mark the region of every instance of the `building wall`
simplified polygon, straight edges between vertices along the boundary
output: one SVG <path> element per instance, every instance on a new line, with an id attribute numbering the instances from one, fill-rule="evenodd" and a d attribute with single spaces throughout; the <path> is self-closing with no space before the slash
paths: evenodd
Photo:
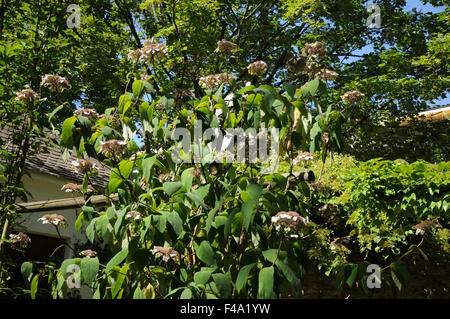
<path id="1" fill-rule="evenodd" d="M 62 215 L 67 219 L 68 227 L 59 227 L 61 237 L 72 247 L 77 243 L 86 243 L 86 237 L 81 233 L 76 231 L 75 224 L 78 214 L 81 210 L 81 207 L 77 209 L 70 209 L 46 212 L 24 213 L 22 218 L 18 220 L 18 225 L 14 226 L 14 231 L 22 231 L 26 233 L 47 236 L 49 237 L 60 238 L 54 226 L 47 224 L 42 224 L 38 219 L 46 214 L 57 214 Z M 26 175 L 23 179 L 24 187 L 33 196 L 28 198 L 28 202 L 59 199 L 70 198 L 73 196 L 80 196 L 80 194 L 67 193 L 61 190 L 63 185 L 72 181 L 43 174 L 31 172 L 31 178 Z M 88 298 L 92 295 L 90 289 L 86 286 L 82 286 L 80 290 L 82 298 Z M 72 250 L 66 246 L 64 252 L 64 259 L 79 257 L 82 256 L 75 256 Z"/>
<path id="2" fill-rule="evenodd" d="M 74 225 L 78 214 L 81 210 L 81 208 L 77 209 L 71 209 L 47 212 L 24 213 L 23 218 L 19 220 L 19 224 L 16 228 L 25 232 L 59 238 L 58 234 L 54 226 L 36 221 L 45 214 L 57 214 L 62 215 L 67 219 L 68 227 L 59 227 L 60 234 L 72 247 L 75 242 L 85 242 L 86 237 L 77 232 Z M 56 199 L 71 198 L 73 193 L 67 193 L 61 190 L 62 186 L 70 181 L 47 175 L 31 172 L 31 178 L 27 176 L 23 178 L 24 185 L 26 190 L 33 196 L 28 199 L 29 202 L 34 201 L 52 200 Z M 66 246 L 65 253 L 65 258 L 69 258 L 73 257 L 73 252 Z M 75 193 L 73 196 L 77 196 Z"/>

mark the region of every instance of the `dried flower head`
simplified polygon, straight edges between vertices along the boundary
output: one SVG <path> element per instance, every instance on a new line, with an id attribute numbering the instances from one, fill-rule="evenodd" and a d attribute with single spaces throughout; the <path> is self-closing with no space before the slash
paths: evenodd
<path id="1" fill-rule="evenodd" d="M 195 211 L 194 209 L 190 211 L 190 216 L 192 216 L 200 214 L 203 212 L 203 209 L 200 205 Z"/>
<path id="2" fill-rule="evenodd" d="M 323 68 L 318 72 L 317 76 L 320 80 L 325 81 L 330 81 L 335 80 L 338 76 L 339 75 L 337 72 Z"/>
<path id="3" fill-rule="evenodd" d="M 142 57 L 142 53 L 141 49 L 137 49 L 135 50 L 130 50 L 127 56 L 128 56 L 129 59 L 135 62 L 140 61 L 138 60 Z"/>
<path id="4" fill-rule="evenodd" d="M 296 238 L 299 236 L 296 234 L 292 234 L 308 223 L 308 220 L 301 216 L 297 212 L 291 211 L 287 212 L 285 211 L 281 211 L 271 218 L 271 221 L 277 231 L 281 230 L 285 232 L 286 234 L 290 234 L 292 238 Z"/>
<path id="5" fill-rule="evenodd" d="M 31 243 L 31 240 L 28 235 L 25 234 L 21 232 L 17 233 L 19 234 L 10 234 L 10 241 L 15 244 L 17 243 L 20 244 L 21 247 L 24 247 Z"/>
<path id="6" fill-rule="evenodd" d="M 40 98 L 39 94 L 38 94 L 34 91 L 31 89 L 25 89 L 21 91 L 16 93 L 17 96 L 15 100 L 24 102 L 28 102 L 31 103 Z"/>
<path id="7" fill-rule="evenodd" d="M 264 74 L 266 72 L 267 68 L 267 64 L 263 61 L 256 61 L 247 66 L 248 72 L 251 75 L 256 75 L 260 76 Z"/>
<path id="8" fill-rule="evenodd" d="M 67 222 L 64 216 L 55 214 L 46 214 L 37 220 L 42 222 L 42 224 L 51 224 L 55 226 L 60 226 L 65 227 L 67 226 Z"/>
<path id="9" fill-rule="evenodd" d="M 236 44 L 231 42 L 224 39 L 221 39 L 223 40 L 217 42 L 217 47 L 215 51 L 225 55 L 228 55 L 233 53 L 237 50 L 237 46 Z"/>
<path id="10" fill-rule="evenodd" d="M 321 64 L 311 59 L 308 59 L 305 65 L 304 71 L 309 75 L 313 75 L 320 71 L 321 69 Z"/>
<path id="11" fill-rule="evenodd" d="M 152 250 L 155 255 L 157 258 L 162 257 L 163 261 L 167 262 L 171 259 L 176 262 L 179 262 L 180 258 L 180 253 L 175 250 L 171 247 L 169 247 L 155 246 L 153 250 Z"/>
<path id="12" fill-rule="evenodd" d="M 69 88 L 71 86 L 70 85 L 66 78 L 62 77 L 63 76 L 47 74 L 42 78 L 41 82 L 41 86 L 48 86 L 51 91 L 62 92 L 65 88 Z"/>
<path id="13" fill-rule="evenodd" d="M 288 70 L 294 73 L 298 73 L 304 69 L 306 65 L 306 60 L 304 56 L 300 55 L 296 55 L 296 56 L 290 58 L 287 62 L 287 66 Z"/>
<path id="14" fill-rule="evenodd" d="M 193 171 L 193 174 L 195 178 L 200 178 L 202 175 L 202 169 L 200 167 L 196 167 Z"/>
<path id="15" fill-rule="evenodd" d="M 97 252 L 89 249 L 85 250 L 84 250 L 79 253 L 82 256 L 90 258 L 95 257 L 97 257 Z"/>
<path id="16" fill-rule="evenodd" d="M 234 77 L 233 75 L 226 73 L 222 73 L 218 74 L 210 75 L 203 77 L 199 78 L 199 83 L 203 88 L 208 89 L 213 89 L 218 87 L 222 84 L 228 83 L 230 79 L 233 79 Z"/>
<path id="17" fill-rule="evenodd" d="M 437 227 L 442 227 L 439 223 L 438 221 L 432 220 L 434 221 L 426 220 L 422 222 L 412 227 L 412 228 L 416 230 L 416 235 L 423 235 L 428 231 Z"/>
<path id="18" fill-rule="evenodd" d="M 326 143 L 324 144 L 328 143 L 330 138 L 329 139 L 329 134 L 328 132 L 324 132 L 322 136 L 322 139 L 323 143 Z"/>
<path id="19" fill-rule="evenodd" d="M 127 144 L 127 142 L 113 139 L 114 140 L 102 141 L 100 143 L 100 151 L 110 158 L 118 158 L 122 155 L 126 148 Z"/>
<path id="20" fill-rule="evenodd" d="M 141 218 L 141 214 L 139 212 L 135 211 L 130 211 L 126 213 L 125 218 L 133 220 L 140 220 Z"/>
<path id="21" fill-rule="evenodd" d="M 364 94 L 356 90 L 352 91 L 351 91 L 344 93 L 341 97 L 341 99 L 347 104 L 352 104 L 364 98 Z"/>
<path id="22" fill-rule="evenodd" d="M 349 236 L 345 236 L 347 237 L 339 237 L 334 239 L 330 244 L 330 248 L 331 250 L 335 250 L 338 245 L 342 245 L 349 242 Z"/>
<path id="23" fill-rule="evenodd" d="M 82 185 L 78 184 L 70 183 L 66 183 L 68 184 L 63 185 L 61 189 L 62 190 L 66 192 L 72 192 L 70 193 L 78 192 L 82 193 Z M 87 185 L 86 192 L 89 193 L 93 192 L 94 190 L 92 186 L 91 185 Z"/>
<path id="24" fill-rule="evenodd" d="M 169 173 L 166 174 L 160 174 L 158 177 L 161 182 L 175 181 L 176 177 L 177 176 Z"/>
<path id="25" fill-rule="evenodd" d="M 143 59 L 151 64 L 157 60 L 164 58 L 167 54 L 168 50 L 166 46 L 163 44 L 152 38 L 153 39 L 148 39 L 144 41 L 144 46 L 141 50 L 142 57 Z"/>
<path id="26" fill-rule="evenodd" d="M 293 163 L 295 165 L 300 162 L 304 161 L 308 161 L 313 159 L 314 158 L 314 154 L 307 152 L 303 152 L 299 154 L 298 154 L 296 158 L 294 158 Z"/>
<path id="27" fill-rule="evenodd" d="M 77 116 L 81 115 L 82 116 L 89 118 L 91 120 L 95 121 L 99 116 L 99 114 L 93 109 L 87 108 L 85 109 L 81 109 L 74 111 L 74 115 Z"/>
<path id="28" fill-rule="evenodd" d="M 304 48 L 302 50 L 303 55 L 308 56 L 315 58 L 322 56 L 324 56 L 326 54 L 326 50 L 323 43 L 318 41 L 317 41 L 313 43 L 306 43 Z"/>
<path id="29" fill-rule="evenodd" d="M 88 174 L 86 173 L 94 174 L 98 173 L 96 165 L 92 161 L 88 160 L 80 159 L 78 159 L 71 162 L 72 166 L 74 170 L 77 174 Z"/>

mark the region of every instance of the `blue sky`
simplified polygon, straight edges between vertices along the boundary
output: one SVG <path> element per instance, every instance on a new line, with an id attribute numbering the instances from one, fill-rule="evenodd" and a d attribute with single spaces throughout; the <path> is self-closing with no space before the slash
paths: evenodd
<path id="1" fill-rule="evenodd" d="M 429 3 L 424 5 L 420 0 L 406 0 L 406 5 L 404 9 L 406 11 L 410 11 L 415 8 L 420 12 L 429 12 L 436 13 L 440 12 L 445 11 L 445 7 L 435 7 Z M 447 98 L 436 100 L 430 104 L 431 107 L 442 106 L 440 105 L 450 104 L 450 96 L 445 97 Z M 355 54 L 363 54 L 368 52 L 371 48 L 371 46 L 367 46 L 357 53 Z M 367 4 L 371 3 L 369 0 Z M 376 3 L 376 1 L 373 2 Z"/>

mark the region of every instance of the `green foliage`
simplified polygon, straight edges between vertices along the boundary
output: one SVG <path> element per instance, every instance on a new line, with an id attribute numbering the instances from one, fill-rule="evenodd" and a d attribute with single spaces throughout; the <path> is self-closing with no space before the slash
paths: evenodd
<path id="1" fill-rule="evenodd" d="M 53 298 L 68 296 L 66 267 L 72 263 L 80 266 L 82 283 L 91 287 L 95 298 L 298 298 L 303 294 L 302 281 L 312 266 L 336 276 L 338 290 L 364 282 L 364 270 L 369 260 L 392 269 L 387 279 L 396 292 L 410 281 L 406 266 L 400 259 L 412 252 L 443 259 L 448 251 L 448 162 L 437 165 L 375 159 L 364 163 L 335 153 L 347 152 L 365 160 L 382 154 L 389 158 L 422 140 L 419 134 L 410 134 L 416 127 L 401 131 L 398 119 L 412 118 L 432 100 L 446 95 L 448 76 L 448 37 L 444 35 L 449 23 L 445 13 L 431 14 L 403 11 L 403 2 L 381 1 L 384 28 L 369 31 L 365 25 L 367 14 L 363 1 L 192 1 L 147 0 L 140 1 L 99 1 L 94 8 L 82 0 L 83 29 L 66 29 L 65 6 L 33 1 L 1 8 L 0 72 L 1 128 L 12 123 L 19 132 L 24 118 L 28 118 L 26 134 L 36 133 L 42 137 L 46 125 L 60 131 L 60 144 L 65 158 L 75 148 L 79 158 L 93 157 L 112 169 L 105 195 L 118 194 L 118 201 L 108 201 L 106 211 L 99 212 L 87 201 L 74 226 L 84 232 L 92 245 L 96 238 L 108 239 L 112 257 L 67 259 L 60 265 L 39 266 L 24 263 L 21 273 L 31 284 L 31 298 L 38 296 L 39 280 L 49 279 Z M 207 128 L 280 128 L 280 157 L 285 173 L 311 168 L 319 180 L 309 184 L 277 173 L 265 174 L 261 163 L 213 165 L 203 157 L 201 163 L 191 164 L 192 156 L 180 151 L 181 163 L 170 156 L 180 146 L 171 139 L 173 129 L 184 127 L 194 136 L 194 121 L 203 121 L 203 134 Z M 25 197 L 21 182 L 24 166 L 1 143 L 2 158 L 10 159 L 12 164 L 1 169 L 2 198 L 13 198 L 11 202 L 2 201 L 2 211 L 17 217 L 11 206 L 19 195 Z M 309 73 L 302 64 L 294 73 L 288 67 L 290 59 L 314 41 L 321 41 L 328 52 L 308 65 L 336 70 L 340 76 L 332 83 L 320 80 L 318 70 Z M 27 85 L 37 90 L 45 73 L 60 73 L 68 78 L 71 88 L 55 95 L 42 86 L 41 97 L 35 104 L 16 102 L 13 95 Z M 129 48 L 140 49 L 147 38 L 158 39 L 168 50 L 164 59 L 131 61 L 127 56 Z M 440 140 L 411 151 L 429 160 L 448 158 L 448 134 L 443 129 Z M 276 227 L 271 219 L 282 211 L 296 213 L 306 221 L 291 232 Z M 234 78 L 213 89 L 201 87 L 201 77 L 224 72 L 232 73 Z M 351 104 L 342 102 L 342 93 L 358 89 L 368 98 Z M 249 75 L 248 63 L 265 60 L 268 69 L 261 75 Z M 356 51 L 372 43 L 374 50 L 349 63 L 342 62 Z M 315 160 L 294 165 L 296 154 L 307 151 L 317 154 Z M 231 52 L 220 52 L 216 42 L 225 38 L 237 45 Z M 73 113 L 76 103 L 97 110 L 92 117 Z M 415 234 L 412 227 L 426 221 L 439 222 L 422 233 Z M 81 191 L 88 199 L 87 186 L 93 172 L 85 172 Z M 395 145 L 383 141 L 393 132 L 407 135 L 407 139 L 391 139 Z M 211 143 L 201 144 L 199 153 L 211 149 Z M 18 135 L 14 144 L 22 146 L 23 136 Z M 30 26 L 17 31 L 16 25 Z M 18 158 L 27 158 L 23 151 Z"/>
<path id="2" fill-rule="evenodd" d="M 450 213 L 449 207 L 450 171 L 449 161 L 434 165 L 421 161 L 410 164 L 402 160 L 390 161 L 376 159 L 362 163 L 349 174 L 345 192 L 334 203 L 345 205 L 349 204 L 351 213 L 347 223 L 353 226 L 354 230 L 350 234 L 358 239 L 362 251 L 375 251 L 385 257 L 400 254 L 408 242 L 408 237 L 414 233 L 411 227 L 425 220 L 437 220 L 445 226 L 449 221 Z"/>

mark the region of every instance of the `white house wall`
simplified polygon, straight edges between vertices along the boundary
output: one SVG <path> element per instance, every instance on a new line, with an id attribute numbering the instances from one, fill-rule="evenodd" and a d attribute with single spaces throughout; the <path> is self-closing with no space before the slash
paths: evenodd
<path id="1" fill-rule="evenodd" d="M 77 213 L 82 209 L 69 209 L 47 212 L 24 213 L 22 218 L 19 221 L 19 225 L 15 228 L 28 233 L 41 235 L 58 238 L 59 237 L 54 226 L 47 224 L 43 224 L 37 220 L 44 215 L 56 213 L 65 217 L 68 223 L 68 227 L 59 227 L 60 234 L 67 242 L 71 246 L 76 242 L 86 242 L 86 237 L 77 232 L 74 225 L 77 217 Z M 31 172 L 31 178 L 26 175 L 23 179 L 24 186 L 27 191 L 33 195 L 27 201 L 38 201 L 71 198 L 73 193 L 66 193 L 60 189 L 65 184 L 71 182 L 67 180 L 39 173 Z M 70 249 L 66 246 L 64 256 L 67 258 L 75 257 Z"/>

